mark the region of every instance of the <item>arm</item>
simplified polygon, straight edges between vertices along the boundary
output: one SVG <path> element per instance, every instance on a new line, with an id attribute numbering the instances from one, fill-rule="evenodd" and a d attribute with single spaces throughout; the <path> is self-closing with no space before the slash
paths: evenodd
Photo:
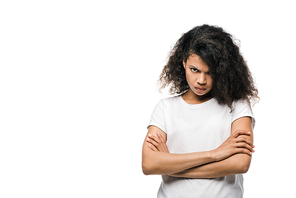
<path id="1" fill-rule="evenodd" d="M 168 152 L 166 145 L 166 134 L 158 128 L 154 126 L 150 126 L 149 130 L 143 145 L 142 160 L 142 167 L 144 174 L 148 175 L 151 174 L 170 175 L 195 167 L 210 163 L 215 161 L 219 161 L 227 158 L 237 153 L 244 153 L 249 154 L 252 150 L 251 142 L 239 136 L 242 135 L 250 136 L 249 132 L 240 130 L 241 131 L 235 131 L 227 140 L 227 141 L 214 151 L 197 152 L 184 154 L 172 154 Z M 157 132 L 162 133 L 157 136 Z M 164 137 L 163 139 L 160 137 Z M 158 136 L 159 138 L 155 137 Z"/>
<path id="2" fill-rule="evenodd" d="M 240 153 L 233 155 L 228 158 L 221 161 L 216 162 L 207 164 L 202 166 L 195 167 L 184 171 L 173 174 L 170 175 L 176 177 L 199 178 L 212 178 L 225 176 L 229 175 L 240 174 L 246 173 L 248 171 L 251 161 L 251 155 L 244 154 Z M 232 123 L 232 133 L 233 133 L 237 130 L 246 130 L 252 133 L 249 135 L 251 136 L 241 135 L 249 141 L 253 143 L 253 136 L 251 119 L 248 117 L 243 117 L 239 119 L 238 119 Z"/>
<path id="3" fill-rule="evenodd" d="M 215 160 L 211 157 L 210 152 L 199 152 L 183 154 L 173 154 L 166 152 L 155 152 L 156 147 L 155 147 L 147 141 L 154 141 L 148 137 L 157 136 L 158 131 L 163 138 L 164 136 L 164 142 L 166 142 L 166 135 L 163 131 L 158 128 L 154 126 L 150 126 L 146 137 L 143 145 L 142 154 L 142 170 L 145 175 L 155 174 L 162 175 L 166 175 L 178 172 L 194 167 L 209 163 Z M 155 141 L 154 144 L 158 144 Z"/>

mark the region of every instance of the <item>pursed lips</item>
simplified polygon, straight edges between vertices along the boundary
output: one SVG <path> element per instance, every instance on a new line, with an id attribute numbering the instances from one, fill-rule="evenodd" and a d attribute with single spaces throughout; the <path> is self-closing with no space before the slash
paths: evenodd
<path id="1" fill-rule="evenodd" d="M 196 87 L 194 88 L 198 90 L 198 91 L 202 91 L 206 90 L 206 88 Z"/>

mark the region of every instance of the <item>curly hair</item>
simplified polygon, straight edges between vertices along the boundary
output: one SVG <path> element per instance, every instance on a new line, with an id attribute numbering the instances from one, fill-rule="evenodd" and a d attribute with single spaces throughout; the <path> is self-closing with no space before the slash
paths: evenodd
<path id="1" fill-rule="evenodd" d="M 213 87 L 211 91 L 212 96 L 217 100 L 219 104 L 227 104 L 232 109 L 232 102 L 242 99 L 246 99 L 249 103 L 251 100 L 256 103 L 258 99 L 259 101 L 258 92 L 254 84 L 252 76 L 244 59 L 240 52 L 239 48 L 235 43 L 231 35 L 223 30 L 221 27 L 205 25 L 195 27 L 183 35 L 176 43 L 171 51 L 167 64 L 165 65 L 159 78 L 159 82 L 161 85 L 160 90 L 170 85 L 170 94 L 185 94 L 189 89 L 185 74 L 185 70 L 183 66 L 183 62 L 186 62 L 190 55 L 195 54 L 199 56 L 208 66 L 213 80 Z"/>

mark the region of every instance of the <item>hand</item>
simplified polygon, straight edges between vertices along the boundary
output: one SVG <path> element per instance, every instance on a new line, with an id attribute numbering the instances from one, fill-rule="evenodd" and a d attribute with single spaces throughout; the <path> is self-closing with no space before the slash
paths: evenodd
<path id="1" fill-rule="evenodd" d="M 153 150 L 153 151 L 157 151 L 169 153 L 168 147 L 167 146 L 165 140 L 159 132 L 157 132 L 157 137 L 151 134 L 148 134 L 148 138 L 146 140 L 148 143 L 149 148 Z"/>
<path id="2" fill-rule="evenodd" d="M 250 136 L 250 132 L 239 130 L 237 130 L 217 148 L 216 149 L 212 151 L 213 157 L 217 160 L 215 161 L 220 161 L 231 156 L 235 154 L 241 153 L 250 155 L 251 156 L 254 151 L 253 148 L 255 147 L 250 140 L 247 139 L 249 138 L 244 137 L 245 135 Z"/>

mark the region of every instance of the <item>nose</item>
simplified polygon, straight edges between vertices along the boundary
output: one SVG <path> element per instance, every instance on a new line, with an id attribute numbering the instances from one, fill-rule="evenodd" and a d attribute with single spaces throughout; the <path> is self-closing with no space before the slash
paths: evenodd
<path id="1" fill-rule="evenodd" d="M 207 80 L 206 82 L 206 76 L 204 74 L 200 74 L 197 80 L 197 83 L 200 85 L 206 85 Z"/>

